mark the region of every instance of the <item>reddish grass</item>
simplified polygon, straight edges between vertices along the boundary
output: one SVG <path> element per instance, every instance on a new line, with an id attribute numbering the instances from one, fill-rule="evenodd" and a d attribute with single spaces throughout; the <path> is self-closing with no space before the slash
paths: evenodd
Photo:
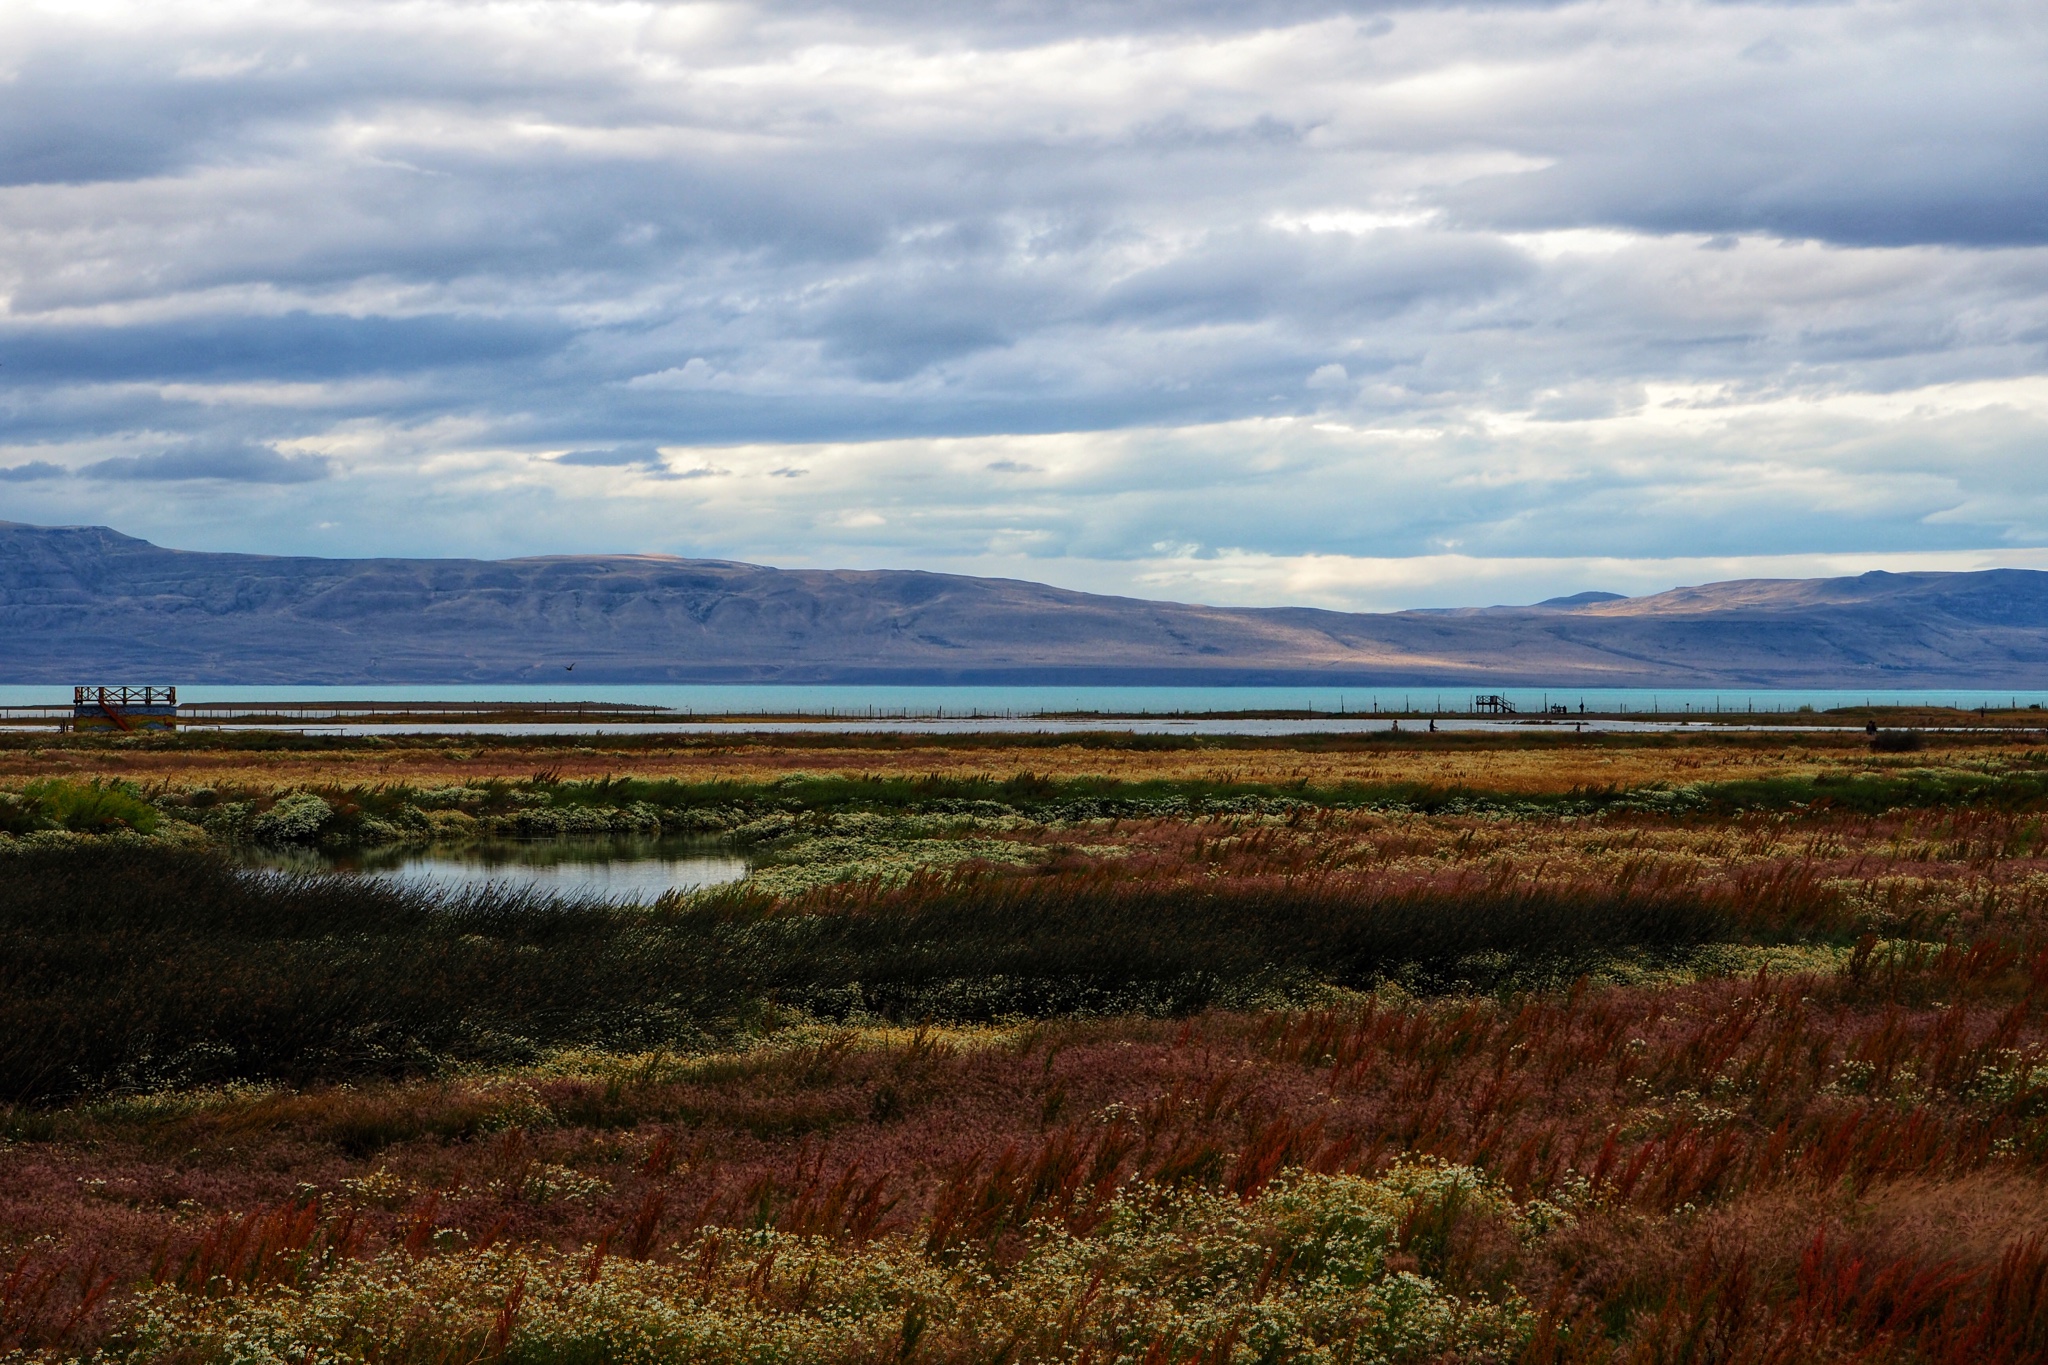
<path id="1" fill-rule="evenodd" d="M 756 1226 L 854 1240 L 914 1232 L 932 1253 L 993 1252 L 1030 1219 L 1053 1218 L 1084 1232 L 1118 1184 L 1134 1176 L 1254 1192 L 1289 1167 L 1368 1172 L 1417 1153 L 1484 1167 L 1519 1197 L 1569 1198 L 1588 1212 L 1538 1252 L 1495 1246 L 1448 1209 L 1403 1231 L 1415 1257 L 1453 1280 L 1510 1279 L 1547 1309 L 1537 1359 L 1876 1359 L 1909 1348 L 1922 1359 L 2036 1359 L 2048 1327 L 2048 1264 L 2038 1232 L 2048 1213 L 2048 1093 L 2025 1073 L 2048 1063 L 2048 955 L 1953 945 L 1915 955 L 1863 952 L 1840 974 L 1598 988 L 1514 1000 L 1367 1004 L 1338 1011 L 1041 1025 L 989 1045 L 961 1046 L 929 1033 L 891 1044 L 842 1035 L 672 1076 L 533 1079 L 522 1126 L 482 1132 L 478 1115 L 509 1113 L 505 1084 L 445 1082 L 277 1093 L 154 1119 L 74 1110 L 14 1120 L 41 1129 L 0 1163 L 0 1221 L 18 1248 L 0 1296 L 6 1346 L 89 1345 L 114 1328 L 127 1289 L 154 1278 L 190 1288 L 296 1282 L 337 1258 L 395 1246 L 420 1255 L 507 1239 L 646 1259 L 703 1225 Z M 606 1184 L 549 1197 L 563 1169 Z M 380 1171 L 389 1190 L 341 1184 Z"/>

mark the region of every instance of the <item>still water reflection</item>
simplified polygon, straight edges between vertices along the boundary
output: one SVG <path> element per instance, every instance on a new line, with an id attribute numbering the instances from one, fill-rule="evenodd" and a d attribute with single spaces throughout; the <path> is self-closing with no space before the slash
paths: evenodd
<path id="1" fill-rule="evenodd" d="M 250 865 L 297 872 L 339 873 L 391 879 L 434 888 L 468 889 L 488 884 L 536 891 L 575 900 L 597 899 L 625 903 L 647 903 L 674 889 L 685 891 L 739 880 L 749 872 L 748 862 L 727 843 L 699 838 L 608 838 L 485 842 L 340 851 L 312 849 L 268 850 L 249 854 Z"/>

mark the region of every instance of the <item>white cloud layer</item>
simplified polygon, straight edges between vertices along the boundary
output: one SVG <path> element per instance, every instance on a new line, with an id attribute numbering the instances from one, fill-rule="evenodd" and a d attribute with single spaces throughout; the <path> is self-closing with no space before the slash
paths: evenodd
<path id="1" fill-rule="evenodd" d="M 1315 4 L 1308 0 L 1015 0 L 991 6 L 866 3 L 106 3 L 0 9 L 0 519 L 104 522 L 172 544 L 338 555 L 656 550 L 783 563 L 928 566 L 1219 601 L 1421 606 L 1834 568 L 2032 563 L 2048 528 L 2048 13 L 2028 2 Z"/>

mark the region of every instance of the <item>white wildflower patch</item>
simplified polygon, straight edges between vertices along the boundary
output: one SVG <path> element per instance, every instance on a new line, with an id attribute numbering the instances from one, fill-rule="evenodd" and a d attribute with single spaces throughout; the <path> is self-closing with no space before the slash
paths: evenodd
<path id="1" fill-rule="evenodd" d="M 413 1183 L 381 1166 L 374 1171 L 362 1177 L 344 1179 L 339 1184 L 344 1197 L 355 1202 L 390 1207 L 410 1199 L 418 1192 Z"/>
<path id="2" fill-rule="evenodd" d="M 1513 1359 L 1533 1328 L 1530 1307 L 1512 1292 L 1499 1300 L 1456 1295 L 1423 1273 L 1388 1265 L 1406 1214 L 1420 1201 L 1454 1201 L 1510 1219 L 1516 1210 L 1468 1168 L 1423 1162 L 1374 1178 L 1301 1174 L 1246 1202 L 1226 1193 L 1129 1186 L 1085 1235 L 1048 1222 L 1029 1225 L 1013 1254 L 931 1255 L 916 1235 L 855 1245 L 769 1232 L 713 1228 L 649 1261 L 594 1258 L 591 1253 L 500 1249 L 386 1257 L 341 1266 L 307 1287 L 202 1297 L 162 1288 L 147 1292 L 131 1350 L 141 1357 L 259 1365 L 396 1358 L 734 1362 L 762 1365 L 828 1360 L 971 1356 L 989 1342 L 1034 1342 L 1034 1358 L 1136 1359 L 1154 1351 L 1176 1359 L 1223 1347 L 1218 1359 L 1374 1363 L 1437 1358 L 1481 1363 Z"/>

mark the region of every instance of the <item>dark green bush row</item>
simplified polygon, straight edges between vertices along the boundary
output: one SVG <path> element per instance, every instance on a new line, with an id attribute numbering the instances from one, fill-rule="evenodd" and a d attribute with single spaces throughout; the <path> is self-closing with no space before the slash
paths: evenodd
<path id="1" fill-rule="evenodd" d="M 791 818 L 846 813 L 996 815 L 1014 812 L 1049 821 L 1269 813 L 1316 807 L 1357 808 L 1441 815 L 1583 816 L 1643 814 L 1677 816 L 1820 809 L 1870 816 L 1897 809 L 1963 808 L 2026 811 L 2048 809 L 2048 770 L 1995 773 L 1919 770 L 1893 773 L 1756 779 L 1670 788 L 1605 788 L 1533 795 L 1411 784 L 1294 785 L 1094 778 L 801 777 L 769 785 L 626 778 L 562 782 L 543 772 L 525 783 L 490 779 L 459 790 L 459 797 L 400 785 L 320 790 L 321 818 L 303 837 L 344 845 L 430 837 L 422 808 L 458 809 L 482 822 L 478 831 L 516 838 L 606 831 L 737 832 L 743 839 L 789 832 Z M 222 792 L 160 797 L 167 808 L 227 839 L 281 840 L 264 822 L 276 823 L 274 808 L 252 799 L 224 802 Z M 108 788 L 75 788 L 101 802 L 124 801 L 151 822 L 155 815 L 143 802 Z M 782 823 L 749 831 L 746 827 L 770 817 Z M 94 810 L 80 818 L 109 819 Z"/>

